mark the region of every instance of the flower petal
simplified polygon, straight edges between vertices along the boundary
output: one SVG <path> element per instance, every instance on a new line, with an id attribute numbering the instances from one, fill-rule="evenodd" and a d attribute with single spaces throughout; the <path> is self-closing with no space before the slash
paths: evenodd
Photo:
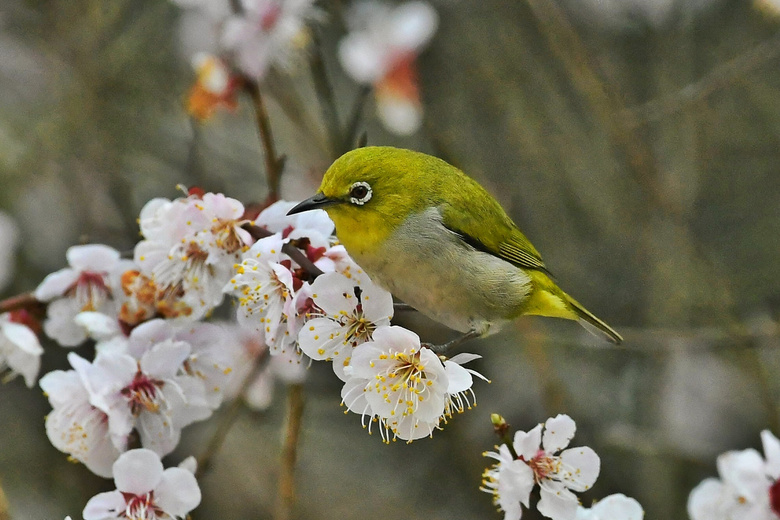
<path id="1" fill-rule="evenodd" d="M 540 499 L 537 505 L 538 511 L 543 515 L 554 520 L 574 520 L 579 502 L 576 496 L 561 483 L 547 481 L 540 487 Z"/>
<path id="2" fill-rule="evenodd" d="M 584 491 L 590 488 L 595 482 L 598 477 L 600 470 L 600 459 L 593 449 L 587 447 L 578 447 L 568 449 L 562 452 L 560 456 L 563 466 L 557 477 L 562 479 L 565 486 L 576 491 Z"/>
<path id="3" fill-rule="evenodd" d="M 161 481 L 163 474 L 163 465 L 158 455 L 150 450 L 141 448 L 128 451 L 121 455 L 114 464 L 113 469 L 115 483 L 118 491 L 140 495 L 147 493 L 155 489 Z"/>
<path id="4" fill-rule="evenodd" d="M 515 434 L 513 441 L 514 448 L 518 456 L 522 457 L 526 460 L 531 460 L 536 456 L 540 448 L 542 435 L 542 429 L 543 425 L 539 424 L 528 432 L 518 431 Z"/>
<path id="5" fill-rule="evenodd" d="M 172 517 L 184 517 L 199 505 L 201 498 L 201 492 L 193 473 L 185 469 L 174 467 L 164 471 L 161 481 L 155 488 L 155 502 L 162 510 Z"/>
<path id="6" fill-rule="evenodd" d="M 606 497 L 596 503 L 591 509 L 596 515 L 596 519 L 613 520 L 642 520 L 644 517 L 644 512 L 640 503 L 636 500 L 621 494 L 614 494 Z"/>
<path id="7" fill-rule="evenodd" d="M 545 430 L 543 436 L 542 442 L 544 450 L 548 453 L 556 453 L 568 446 L 576 431 L 576 424 L 568 415 L 560 414 L 555 417 L 547 420 L 545 424 Z"/>
<path id="8" fill-rule="evenodd" d="M 762 430 L 761 436 L 766 464 L 766 473 L 774 480 L 778 480 L 780 477 L 780 441 L 768 430 Z"/>
<path id="9" fill-rule="evenodd" d="M 724 484 L 719 480 L 715 478 L 708 478 L 703 481 L 692 490 L 688 498 L 687 505 L 688 514 L 691 520 L 726 520 L 726 514 L 722 507 L 724 490 Z"/>
<path id="10" fill-rule="evenodd" d="M 125 512 L 126 506 L 126 501 L 120 491 L 113 491 L 98 494 L 90 499 L 83 510 L 82 515 L 84 520 L 105 520 L 113 518 L 119 518 Z"/>

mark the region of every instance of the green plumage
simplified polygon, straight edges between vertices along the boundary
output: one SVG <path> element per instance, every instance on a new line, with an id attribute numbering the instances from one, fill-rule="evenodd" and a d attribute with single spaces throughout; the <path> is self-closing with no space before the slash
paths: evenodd
<path id="1" fill-rule="evenodd" d="M 596 329 L 615 342 L 621 342 L 621 336 L 560 289 L 552 279 L 539 253 L 492 196 L 475 181 L 445 161 L 419 152 L 388 147 L 366 147 L 349 152 L 336 161 L 325 174 L 317 197 L 310 199 L 325 208 L 335 223 L 338 237 L 355 260 L 377 281 L 422 312 L 458 330 L 478 330 L 486 333 L 492 325 L 526 314 L 533 314 L 578 320 L 590 330 Z M 371 193 L 366 200 L 356 200 L 354 190 L 357 185 L 369 186 Z"/>

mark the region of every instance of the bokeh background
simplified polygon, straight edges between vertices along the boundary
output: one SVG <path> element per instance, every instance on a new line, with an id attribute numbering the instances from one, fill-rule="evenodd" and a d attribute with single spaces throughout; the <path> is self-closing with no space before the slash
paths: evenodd
<path id="1" fill-rule="evenodd" d="M 493 382 L 475 384 L 479 406 L 453 420 L 432 439 L 384 445 L 339 408 L 339 382 L 325 363 L 311 366 L 299 456 L 296 518 L 362 519 L 376 515 L 433 519 L 501 518 L 478 484 L 488 461 L 480 455 L 496 443 L 488 414 L 500 411 L 515 428 L 527 429 L 558 413 L 569 413 L 579 424 L 575 442 L 592 446 L 602 458 L 602 475 L 584 502 L 619 491 L 640 500 L 649 519 L 684 519 L 687 494 L 703 478 L 716 475 L 715 456 L 726 450 L 760 446 L 759 431 L 766 427 L 780 435 L 780 284 L 780 7 L 767 0 L 435 0 L 440 28 L 417 62 L 425 114 L 423 128 L 412 136 L 397 137 L 380 126 L 369 96 L 361 125 L 370 143 L 410 147 L 443 157 L 479 180 L 494 194 L 541 252 L 562 286 L 625 336 L 625 347 L 605 345 L 569 322 L 526 317 L 500 333 L 464 347 L 485 356 L 475 366 Z M 14 218 L 20 230 L 14 277 L 2 296 L 31 291 L 47 273 L 62 267 L 67 246 L 98 241 L 129 252 L 138 238 L 136 215 L 150 197 L 177 197 L 176 184 L 198 185 L 250 203 L 266 198 L 263 157 L 249 100 L 242 97 L 236 113 L 222 112 L 204 124 L 192 123 L 183 104 L 194 75 L 188 59 L 208 37 L 200 19 L 166 0 L 3 0 L 0 10 L 0 209 Z M 55 450 L 46 439 L 42 418 L 50 409 L 42 394 L 18 379 L 0 387 L 0 478 L 12 519 L 77 518 L 91 495 L 114 487 Z M 281 387 L 268 412 L 243 411 L 201 484 L 204 499 L 192 518 L 272 518 L 285 402 Z M 271 73 L 264 82 L 277 149 L 287 156 L 281 194 L 290 200 L 309 196 L 332 159 L 309 69 L 305 59 L 288 71 Z M 348 2 L 320 2 L 325 17 L 314 27 L 343 121 L 361 89 L 344 74 L 335 55 Z M 213 420 L 188 428 L 171 464 L 202 449 L 215 427 Z M 421 318 L 406 316 L 402 322 L 432 342 L 447 339 L 452 333 Z M 65 366 L 65 349 L 48 345 L 42 372 Z"/>

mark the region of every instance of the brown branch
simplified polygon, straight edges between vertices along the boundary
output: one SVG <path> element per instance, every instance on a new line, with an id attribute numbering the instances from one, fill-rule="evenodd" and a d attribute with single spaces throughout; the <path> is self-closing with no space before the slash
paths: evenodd
<path id="1" fill-rule="evenodd" d="M 287 425 L 281 459 L 281 464 L 275 520 L 289 520 L 292 516 L 292 511 L 295 499 L 295 481 L 294 477 L 298 446 L 305 400 L 303 384 L 295 384 L 289 386 Z"/>
<path id="2" fill-rule="evenodd" d="M 11 516 L 9 512 L 9 504 L 3 490 L 2 485 L 0 485 L 0 520 L 10 520 Z"/>
<path id="3" fill-rule="evenodd" d="M 303 252 L 292 244 L 288 242 L 283 245 L 282 251 L 286 254 L 309 274 L 311 279 L 313 279 L 323 274 L 323 271 L 317 267 L 314 263 L 309 260 Z M 258 240 L 275 234 L 266 229 L 252 224 L 246 224 L 241 227 L 249 232 L 251 236 Z"/>
<path id="4" fill-rule="evenodd" d="M 269 200 L 274 201 L 279 200 L 280 196 L 279 192 L 280 180 L 284 163 L 284 156 L 277 156 L 268 114 L 260 90 L 259 84 L 255 80 L 248 78 L 244 78 L 244 88 L 250 96 L 252 100 L 261 143 L 263 147 L 269 196 Z"/>
<path id="5" fill-rule="evenodd" d="M 344 136 L 344 144 L 346 148 L 345 152 L 355 148 L 365 147 L 365 143 L 361 144 L 358 135 L 358 130 L 366 100 L 371 91 L 371 87 L 367 86 L 362 86 L 359 91 L 355 99 L 351 113 Z"/>
<path id="6" fill-rule="evenodd" d="M 625 109 L 621 114 L 627 125 L 631 128 L 658 121 L 665 117 L 676 113 L 700 102 L 715 92 L 743 78 L 746 74 L 780 56 L 780 32 L 772 37 L 746 52 L 731 59 L 717 66 L 698 81 L 692 83 L 675 93 L 650 101 L 638 106 Z"/>
<path id="7" fill-rule="evenodd" d="M 26 293 L 14 296 L 13 296 L 1 301 L 0 302 L 0 314 L 22 309 L 33 308 L 43 304 L 43 302 L 38 301 L 35 297 L 33 293 Z"/>

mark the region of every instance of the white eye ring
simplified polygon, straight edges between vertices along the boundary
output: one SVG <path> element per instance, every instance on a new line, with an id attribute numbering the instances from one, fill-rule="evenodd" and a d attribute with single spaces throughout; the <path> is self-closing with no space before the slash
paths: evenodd
<path id="1" fill-rule="evenodd" d="M 368 183 L 360 181 L 353 184 L 350 188 L 350 195 L 357 188 L 361 187 L 366 190 L 366 194 L 359 198 L 354 196 L 350 196 L 350 201 L 354 204 L 359 205 L 363 205 L 367 202 L 372 198 L 372 188 Z"/>

